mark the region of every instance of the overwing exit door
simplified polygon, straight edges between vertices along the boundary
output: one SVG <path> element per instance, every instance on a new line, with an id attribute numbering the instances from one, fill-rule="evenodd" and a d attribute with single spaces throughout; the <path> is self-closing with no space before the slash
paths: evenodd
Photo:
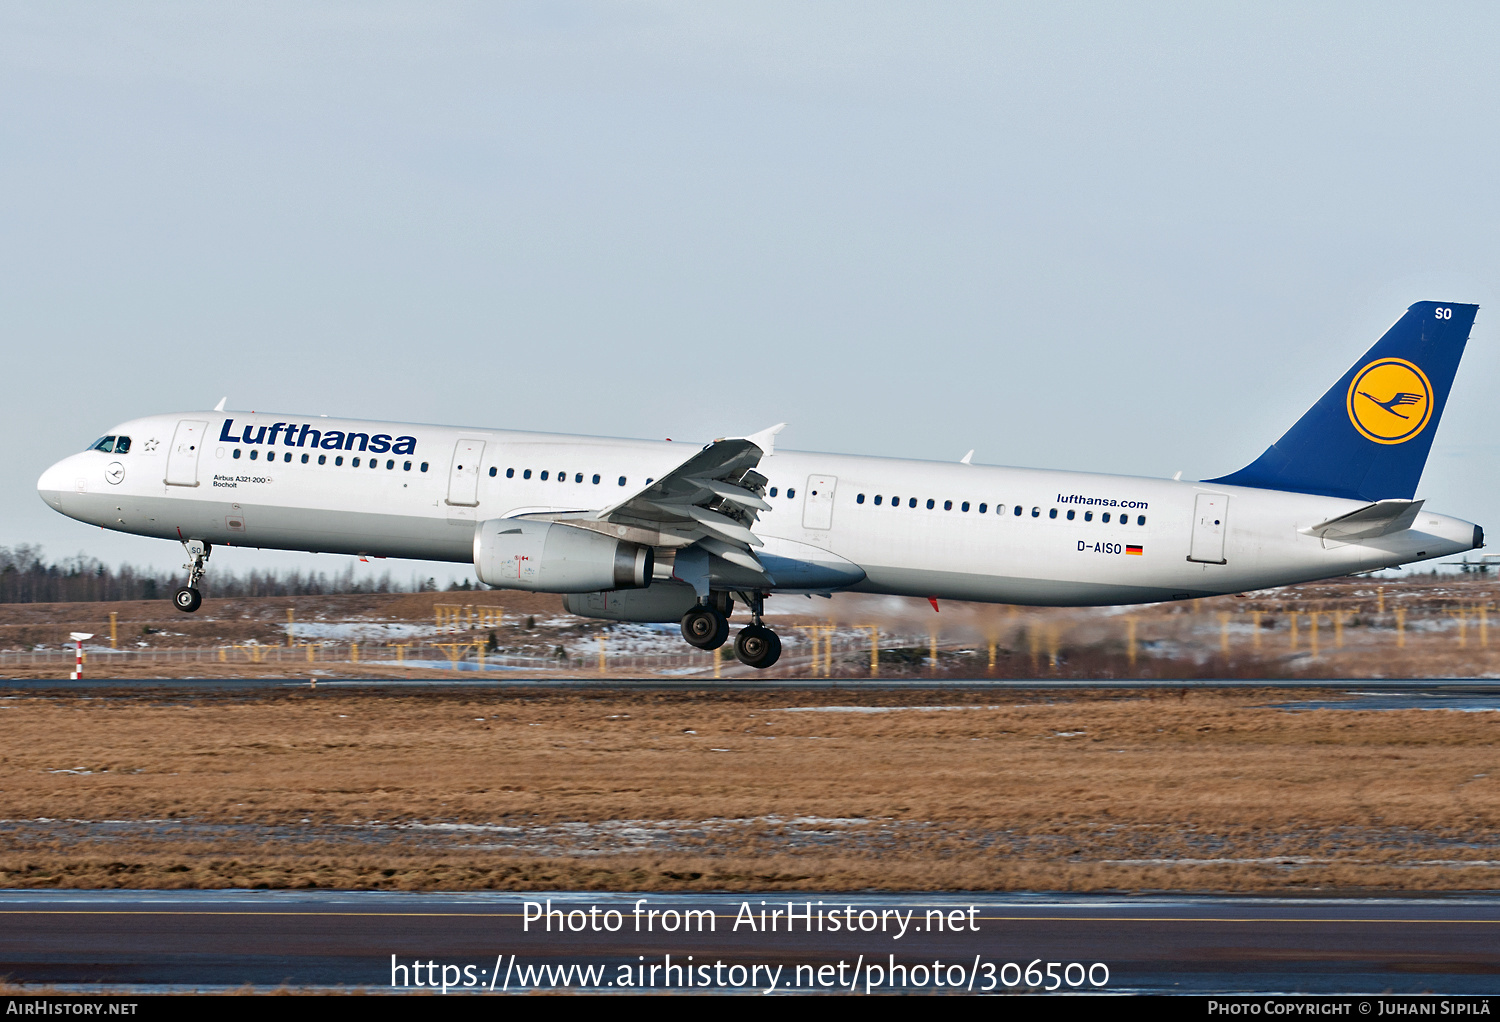
<path id="1" fill-rule="evenodd" d="M 1224 555 L 1225 535 L 1227 528 L 1227 495 L 1201 493 L 1196 496 L 1190 552 L 1187 559 L 1203 563 L 1224 564 L 1226 560 Z"/>
<path id="2" fill-rule="evenodd" d="M 835 476 L 812 475 L 807 478 L 805 496 L 803 522 L 804 528 L 825 530 L 830 528 L 833 509 L 833 501 L 837 481 Z"/>
<path id="3" fill-rule="evenodd" d="M 446 503 L 452 506 L 471 507 L 478 505 L 479 473 L 485 442 L 477 439 L 460 439 L 456 444 L 450 468 L 450 478 Z"/>

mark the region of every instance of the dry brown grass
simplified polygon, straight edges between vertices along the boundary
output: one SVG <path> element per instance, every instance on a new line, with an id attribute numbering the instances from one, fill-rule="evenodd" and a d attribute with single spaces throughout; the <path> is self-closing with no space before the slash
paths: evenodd
<path id="1" fill-rule="evenodd" d="M 5 699 L 0 787 L 0 885 L 74 887 L 378 887 L 404 889 L 757 888 L 1269 890 L 1316 887 L 1465 889 L 1494 887 L 1500 848 L 1500 762 L 1488 713 L 1284 711 L 1264 705 L 1287 693 L 1188 691 L 1137 695 L 916 692 L 426 693 L 415 695 L 300 690 L 265 694 L 86 698 L 62 695 Z M 436 841 L 428 830 L 369 830 L 370 823 L 513 825 L 528 835 L 499 848 L 488 832 Z M 38 819 L 174 821 L 103 844 L 89 830 L 32 823 Z M 600 833 L 609 821 L 642 821 L 676 836 L 633 849 Z M 971 706 L 968 710 L 869 713 L 785 712 L 788 705 Z M 589 825 L 579 837 L 560 836 L 569 824 Z M 246 827 L 204 834 L 202 824 Z M 1195 865 L 1147 860 L 1212 860 Z"/>

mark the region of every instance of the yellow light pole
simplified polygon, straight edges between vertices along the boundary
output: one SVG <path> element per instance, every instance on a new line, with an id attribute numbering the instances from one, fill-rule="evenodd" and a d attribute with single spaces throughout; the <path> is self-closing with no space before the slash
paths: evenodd
<path id="1" fill-rule="evenodd" d="M 117 612 L 112 612 L 109 614 L 110 622 L 110 642 L 112 650 L 117 648 Z"/>

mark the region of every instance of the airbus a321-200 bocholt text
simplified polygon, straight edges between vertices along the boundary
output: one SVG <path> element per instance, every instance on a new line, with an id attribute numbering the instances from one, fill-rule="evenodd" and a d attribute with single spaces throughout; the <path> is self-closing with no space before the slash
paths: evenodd
<path id="1" fill-rule="evenodd" d="M 779 427 L 703 445 L 224 411 L 160 414 L 119 424 L 88 448 L 49 467 L 37 484 L 43 501 L 67 516 L 104 528 L 181 542 L 188 552 L 188 582 L 172 596 L 179 610 L 194 612 L 209 552 L 216 545 L 471 562 L 481 582 L 494 587 L 560 594 L 573 614 L 616 621 L 679 622 L 686 642 L 706 650 L 725 644 L 736 605 L 750 618 L 733 640 L 736 658 L 757 669 L 776 663 L 781 642 L 762 620 L 767 597 L 855 592 L 1043 606 L 1123 605 L 1227 594 L 1401 565 L 1482 546 L 1481 528 L 1426 510 L 1414 495 L 1475 317 L 1477 305 L 1419 302 L 1407 311 L 1290 430 L 1245 469 L 1199 482 L 775 450 Z"/>

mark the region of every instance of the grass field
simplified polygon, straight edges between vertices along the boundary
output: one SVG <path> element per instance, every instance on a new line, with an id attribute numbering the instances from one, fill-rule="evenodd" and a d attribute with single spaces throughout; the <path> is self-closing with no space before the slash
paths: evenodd
<path id="1" fill-rule="evenodd" d="M 1180 690 L 1147 694 L 882 692 L 855 689 L 811 692 L 424 692 L 285 690 L 242 695 L 131 691 L 0 696 L 0 885 L 15 887 L 322 887 L 414 889 L 968 889 L 1277 891 L 1319 889 L 1453 890 L 1494 887 L 1500 858 L 1500 765 L 1488 712 L 1289 710 L 1270 705 L 1308 692 Z"/>

